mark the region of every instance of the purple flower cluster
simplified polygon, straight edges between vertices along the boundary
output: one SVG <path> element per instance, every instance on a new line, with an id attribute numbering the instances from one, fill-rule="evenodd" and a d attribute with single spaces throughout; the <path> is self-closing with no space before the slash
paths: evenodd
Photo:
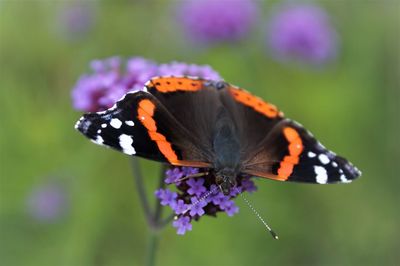
<path id="1" fill-rule="evenodd" d="M 186 1 L 179 2 L 180 4 L 177 17 L 187 36 L 196 42 L 209 43 L 225 41 L 236 41 L 243 38 L 247 35 L 257 19 L 258 15 L 256 2 L 252 0 L 188 0 Z"/>
<path id="2" fill-rule="evenodd" d="M 90 63 L 92 73 L 81 76 L 74 88 L 72 92 L 72 98 L 75 109 L 87 112 L 92 112 L 104 110 L 110 107 L 125 94 L 129 91 L 142 89 L 146 81 L 154 76 L 173 75 L 187 75 L 196 76 L 209 79 L 220 79 L 220 76 L 210 66 L 204 65 L 187 64 L 180 62 L 173 62 L 166 64 L 157 64 L 156 62 L 140 57 L 134 57 L 130 58 L 124 62 L 118 57 L 112 57 L 102 60 L 95 60 Z"/>
<path id="3" fill-rule="evenodd" d="M 158 198 L 163 206 L 168 206 L 176 213 L 176 218 L 172 225 L 177 229 L 177 234 L 183 234 L 187 231 L 192 230 L 192 225 L 190 221 L 197 220 L 202 216 L 207 215 L 216 216 L 216 212 L 225 212 L 228 216 L 232 216 L 240 210 L 232 199 L 238 196 L 238 194 L 246 191 L 253 192 L 257 189 L 250 177 L 237 177 L 237 187 L 232 189 L 229 195 L 224 195 L 215 184 L 215 177 L 211 174 L 201 177 L 195 177 L 182 180 L 186 177 L 198 173 L 200 169 L 187 167 L 175 167 L 166 171 L 166 177 L 165 182 L 168 184 L 175 184 L 177 188 L 177 193 L 168 189 L 160 189 L 155 192 L 156 197 Z"/>
<path id="4" fill-rule="evenodd" d="M 336 55 L 337 49 L 337 34 L 330 22 L 328 14 L 321 8 L 313 5 L 287 4 L 288 5 L 279 6 L 269 22 L 268 27 L 268 42 L 273 55 L 280 61 L 296 60 L 313 64 L 321 64 L 331 59 Z"/>

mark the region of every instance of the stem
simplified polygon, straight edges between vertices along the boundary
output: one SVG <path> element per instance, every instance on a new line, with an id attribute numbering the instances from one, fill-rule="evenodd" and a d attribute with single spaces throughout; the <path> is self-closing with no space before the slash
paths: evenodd
<path id="1" fill-rule="evenodd" d="M 161 228 L 162 228 L 168 224 L 173 220 L 176 215 L 175 213 L 171 213 L 169 216 L 160 221 L 159 220 L 158 227 Z"/>
<path id="2" fill-rule="evenodd" d="M 149 236 L 147 249 L 147 253 L 145 265 L 148 266 L 154 266 L 155 264 L 156 253 L 158 246 L 159 239 L 158 236 L 157 232 L 151 231 Z"/>
<path id="3" fill-rule="evenodd" d="M 163 208 L 162 207 L 159 200 L 156 200 L 155 212 L 154 217 L 154 221 L 157 228 L 159 227 L 159 222 L 161 218 Z M 165 187 L 164 176 L 165 178 L 166 165 L 163 164 L 161 167 L 160 172 L 159 183 L 158 188 L 163 188 Z"/>
<path id="4" fill-rule="evenodd" d="M 148 200 L 146 194 L 146 192 L 144 186 L 143 179 L 140 167 L 140 165 L 137 158 L 133 157 L 132 160 L 132 166 L 134 178 L 139 197 L 139 200 L 142 206 L 147 221 L 150 226 L 151 228 L 153 224 L 153 217 Z"/>
<path id="5" fill-rule="evenodd" d="M 163 209 L 160 201 L 156 200 L 154 214 L 152 211 L 147 197 L 142 175 L 138 159 L 134 157 L 132 160 L 132 165 L 134 177 L 135 182 L 139 197 L 140 202 L 144 211 L 146 219 L 150 229 L 150 233 L 148 241 L 147 253 L 145 263 L 145 265 L 150 266 L 154 266 L 155 264 L 156 253 L 158 248 L 159 237 L 158 232 L 161 229 L 173 219 L 174 215 L 172 214 L 168 217 L 162 221 L 162 211 Z M 161 188 L 165 187 L 164 176 L 165 175 L 166 165 L 162 165 L 160 173 L 159 182 L 158 187 Z"/>

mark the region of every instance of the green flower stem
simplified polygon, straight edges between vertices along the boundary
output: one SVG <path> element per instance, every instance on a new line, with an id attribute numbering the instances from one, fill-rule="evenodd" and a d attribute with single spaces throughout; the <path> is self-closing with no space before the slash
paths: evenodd
<path id="1" fill-rule="evenodd" d="M 147 223 L 152 227 L 153 220 L 153 216 L 150 207 L 146 194 L 146 191 L 144 187 L 143 179 L 141 170 L 139 162 L 137 158 L 133 157 L 132 160 L 132 166 L 134 179 L 140 202 L 144 211 Z"/>
<path id="2" fill-rule="evenodd" d="M 155 265 L 156 253 L 158 248 L 159 240 L 159 236 L 158 232 L 152 231 L 151 230 L 148 240 L 147 252 L 145 264 L 147 266 L 153 266 Z"/>
<path id="3" fill-rule="evenodd" d="M 148 244 L 145 265 L 150 266 L 154 266 L 155 264 L 156 253 L 158 248 L 159 238 L 159 231 L 169 223 L 173 220 L 174 214 L 172 214 L 166 218 L 162 220 L 162 215 L 163 207 L 157 199 L 155 203 L 154 213 L 151 209 L 150 206 L 144 185 L 143 178 L 138 159 L 134 157 L 132 160 L 132 165 L 134 177 L 135 182 L 139 197 L 139 199 L 145 214 L 146 220 L 149 226 L 150 234 L 148 240 Z M 162 165 L 161 169 L 158 188 L 165 188 L 164 176 L 165 176 L 166 165 Z"/>

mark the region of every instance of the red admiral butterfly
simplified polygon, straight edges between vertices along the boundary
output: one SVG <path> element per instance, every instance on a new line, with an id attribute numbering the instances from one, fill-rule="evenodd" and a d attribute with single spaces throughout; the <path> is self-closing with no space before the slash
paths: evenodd
<path id="1" fill-rule="evenodd" d="M 348 161 L 328 150 L 315 139 L 312 134 L 296 122 L 288 119 L 272 104 L 266 102 L 244 90 L 222 81 L 214 81 L 191 77 L 174 77 L 156 77 L 147 82 L 143 91 L 129 92 L 111 108 L 105 111 L 85 114 L 76 124 L 77 129 L 97 144 L 108 146 L 130 155 L 134 155 L 176 166 L 185 166 L 207 168 L 215 175 L 217 185 L 226 193 L 235 186 L 237 175 L 250 175 L 282 181 L 291 181 L 323 184 L 332 183 L 347 183 L 360 176 L 361 172 Z"/>

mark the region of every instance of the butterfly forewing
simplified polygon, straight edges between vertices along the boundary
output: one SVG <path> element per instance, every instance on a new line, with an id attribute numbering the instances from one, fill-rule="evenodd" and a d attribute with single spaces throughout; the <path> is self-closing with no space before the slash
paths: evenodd
<path id="1" fill-rule="evenodd" d="M 196 167 L 205 167 L 209 166 L 208 158 L 205 157 L 202 151 L 198 149 L 192 136 L 167 110 L 152 94 L 142 91 L 127 94 L 111 108 L 105 111 L 94 113 L 85 114 L 77 123 L 76 128 L 93 141 L 98 144 L 107 146 L 116 149 L 125 153 L 175 165 L 186 165 Z"/>

